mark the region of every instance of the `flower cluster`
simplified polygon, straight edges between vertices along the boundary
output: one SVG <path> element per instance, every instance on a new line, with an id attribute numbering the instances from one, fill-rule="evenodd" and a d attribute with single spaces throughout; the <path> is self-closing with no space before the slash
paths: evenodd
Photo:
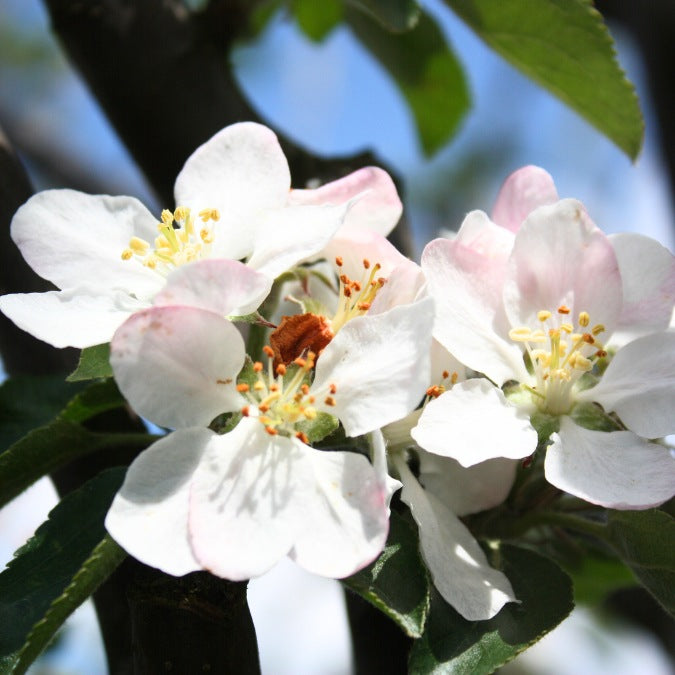
<path id="1" fill-rule="evenodd" d="M 287 555 L 308 571 L 334 578 L 348 577 L 377 558 L 387 541 L 391 496 L 402 486 L 400 509 L 407 505 L 419 531 L 420 550 L 439 593 L 467 620 L 489 619 L 516 596 L 507 577 L 491 565 L 465 517 L 503 505 L 524 466 L 542 461 L 546 479 L 561 492 L 612 509 L 641 509 L 660 504 L 675 494 L 675 460 L 659 439 L 675 432 L 675 333 L 668 331 L 675 301 L 675 261 L 671 253 L 649 238 L 630 234 L 606 237 L 576 200 L 559 198 L 550 175 L 532 166 L 509 176 L 491 214 L 470 212 L 455 236 L 428 243 L 418 265 L 400 254 L 386 239 L 402 213 L 392 180 L 381 169 L 367 168 L 314 190 L 291 189 L 288 164 L 272 131 L 246 122 L 223 129 L 189 158 L 175 183 L 176 207 L 155 218 L 137 200 L 57 190 L 37 194 L 15 214 L 11 234 L 31 267 L 60 290 L 0 297 L 0 309 L 20 327 L 57 347 L 111 344 L 111 363 L 118 386 L 136 413 L 170 431 L 135 458 L 108 514 L 105 525 L 114 539 L 135 558 L 175 576 L 202 569 L 235 581 L 261 575 Z"/>

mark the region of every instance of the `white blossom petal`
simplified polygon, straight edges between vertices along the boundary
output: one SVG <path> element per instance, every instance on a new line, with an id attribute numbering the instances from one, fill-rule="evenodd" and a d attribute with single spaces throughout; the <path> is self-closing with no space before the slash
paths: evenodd
<path id="1" fill-rule="evenodd" d="M 324 452 L 310 448 L 296 439 L 267 435 L 258 420 L 245 417 L 232 432 L 220 437 L 209 446 L 193 482 L 191 497 L 190 528 L 193 551 L 203 567 L 224 578 L 242 580 L 261 575 L 288 553 L 303 567 L 315 573 L 333 577 L 349 575 L 372 560 L 383 547 L 388 529 L 387 513 L 383 493 L 372 468 L 364 457 L 352 453 Z"/>
<path id="2" fill-rule="evenodd" d="M 214 256 L 241 259 L 251 254 L 261 214 L 269 209 L 279 209 L 286 204 L 290 188 L 290 173 L 287 161 L 274 133 L 265 126 L 250 122 L 244 122 L 226 127 L 197 149 L 187 160 L 175 183 L 176 205 L 189 207 L 197 211 L 214 208 L 220 211 L 220 219 L 216 225 L 213 249 Z"/>
<path id="3" fill-rule="evenodd" d="M 542 309 L 555 313 L 558 307 L 565 304 L 571 311 L 570 318 L 575 321 L 580 311 L 588 312 L 592 325 L 603 324 L 607 334 L 611 333 L 619 319 L 623 300 L 620 271 L 612 245 L 604 234 L 588 220 L 582 204 L 568 198 L 550 206 L 542 206 L 529 215 L 516 237 L 504 286 L 504 305 L 510 324 L 514 327 L 527 326 L 533 328 L 538 325 L 537 313 Z"/>
<path id="4" fill-rule="evenodd" d="M 356 436 L 373 430 L 403 417 L 417 406 L 429 382 L 429 355 L 433 314 L 433 303 L 430 297 L 412 304 L 398 307 L 376 316 L 366 315 L 352 319 L 342 328 L 324 350 L 318 360 L 312 392 L 317 397 L 317 408 L 322 406 L 323 392 L 328 393 L 330 384 L 336 384 L 335 407 L 323 407 L 339 418 L 349 436 Z"/>
<path id="5" fill-rule="evenodd" d="M 98 292 L 93 288 L 59 291 L 51 291 L 43 293 L 11 294 L 0 297 L 0 310 L 19 327 L 39 339 L 57 348 L 72 347 L 83 348 L 109 342 L 116 329 L 135 311 L 145 308 L 148 303 L 140 301 L 123 291 L 112 291 L 108 289 L 102 289 Z"/>
<path id="6" fill-rule="evenodd" d="M 675 432 L 675 333 L 663 332 L 639 338 L 618 350 L 596 386 L 578 393 L 577 400 L 599 402 L 607 412 L 616 412 L 627 427 L 640 436 L 647 438 L 659 438 Z"/>
<path id="7" fill-rule="evenodd" d="M 545 463 L 545 473 L 547 480 L 558 488 L 592 503 L 615 509 L 645 509 L 657 506 L 675 495 L 675 460 L 666 447 L 647 441 L 631 432 L 624 431 L 608 432 L 588 430 L 580 427 L 564 416 L 561 420 L 560 433 L 552 435 L 553 444 L 548 448 Z"/>
<path id="8" fill-rule="evenodd" d="M 463 467 L 456 460 L 427 452 L 418 449 L 420 463 L 419 478 L 426 491 L 436 497 L 457 516 L 463 516 L 492 508 L 502 503 L 508 495 L 515 479 L 518 461 L 503 458 L 493 459 L 468 467 Z"/>
<path id="9" fill-rule="evenodd" d="M 393 494 L 402 487 L 402 483 L 389 475 L 388 470 L 387 456 L 385 440 L 382 432 L 379 428 L 370 433 L 370 441 L 372 456 L 372 465 L 379 483 L 383 490 L 385 501 L 388 509 Z"/>
<path id="10" fill-rule="evenodd" d="M 115 497 L 105 520 L 107 530 L 119 545 L 139 561 L 175 576 L 180 576 L 202 568 L 194 557 L 189 543 L 188 530 L 189 491 L 193 475 L 208 444 L 217 436 L 208 429 L 193 428 L 174 432 L 158 441 L 140 454 L 129 467 L 123 485 Z"/>
<path id="11" fill-rule="evenodd" d="M 410 433 L 419 446 L 428 451 L 446 457 L 455 458 L 463 467 L 469 467 L 491 459 L 501 457 L 514 459 L 526 457 L 533 453 L 537 445 L 537 434 L 530 424 L 527 414 L 508 402 L 501 390 L 484 379 L 472 379 L 458 384 L 427 404 L 416 426 Z"/>
<path id="12" fill-rule="evenodd" d="M 467 620 L 473 621 L 491 619 L 508 602 L 517 600 L 511 584 L 503 573 L 490 567 L 484 553 L 471 533 L 449 509 L 431 494 L 424 491 L 404 463 L 400 460 L 397 465 L 401 473 L 403 484 L 402 499 L 409 507 L 419 529 L 421 551 L 435 585 L 445 600 Z"/>
<path id="13" fill-rule="evenodd" d="M 273 278 L 307 258 L 316 254 L 324 248 L 341 225 L 350 206 L 350 202 L 335 206 L 328 205 L 320 206 L 299 206 L 267 211 L 262 219 L 255 240 L 253 253 L 247 263 L 251 267 L 268 276 Z"/>
<path id="14" fill-rule="evenodd" d="M 422 256 L 422 267 L 427 278 L 429 290 L 436 303 L 436 318 L 433 336 L 460 361 L 476 371 L 484 373 L 499 385 L 510 379 L 525 380 L 527 376 L 520 348 L 510 341 L 503 338 L 500 316 L 504 275 L 514 236 L 505 229 L 491 223 L 483 212 L 472 212 L 466 218 L 455 240 L 437 239 L 427 245 Z"/>
<path id="15" fill-rule="evenodd" d="M 377 167 L 365 167 L 337 180 L 314 189 L 291 189 L 288 200 L 288 205 L 308 205 L 341 204 L 359 195 L 358 200 L 350 210 L 341 229 L 359 232 L 370 230 L 385 236 L 395 227 L 402 213 L 402 205 L 391 177 L 383 170 Z"/>
<path id="16" fill-rule="evenodd" d="M 664 330 L 668 327 L 675 302 L 675 257 L 657 241 L 643 235 L 632 233 L 622 233 L 609 236 L 619 264 L 623 291 L 623 305 L 618 330 L 612 337 L 611 344 L 624 344 L 638 336 L 653 332 Z"/>
<path id="17" fill-rule="evenodd" d="M 389 528 L 388 486 L 382 484 L 376 472 L 365 457 L 354 452 L 322 451 L 294 442 L 302 448 L 305 475 L 296 482 L 304 527 L 299 532 L 289 556 L 306 570 L 326 577 L 341 578 L 351 575 L 374 560 L 384 548 Z"/>
<path id="18" fill-rule="evenodd" d="M 258 308 L 270 291 L 272 281 L 266 276 L 237 261 L 225 259 L 209 259 L 194 262 L 178 268 L 169 275 L 165 287 L 153 299 L 156 306 L 183 305 L 205 309 L 221 315 L 241 316 L 251 313 Z"/>
<path id="19" fill-rule="evenodd" d="M 218 414 L 238 409 L 245 403 L 236 390 L 236 378 L 244 363 L 245 353 L 243 339 L 232 323 L 213 313 L 190 307 L 156 307 L 135 314 L 118 329 L 111 344 L 111 363 L 119 388 L 136 411 L 156 424 L 173 428 L 208 425 Z"/>
<path id="20" fill-rule="evenodd" d="M 121 254 L 128 246 L 132 235 L 152 241 L 156 235 L 156 220 L 138 200 L 128 197 L 94 196 L 71 190 L 47 190 L 34 195 L 16 212 L 11 225 L 11 235 L 30 267 L 41 276 L 63 289 L 90 285 L 97 288 L 120 289 L 132 292 L 140 299 L 148 299 L 164 284 L 161 276 L 134 260 L 122 260 Z"/>
<path id="21" fill-rule="evenodd" d="M 507 177 L 501 188 L 494 206 L 491 217 L 495 223 L 513 232 L 517 232 L 528 215 L 539 206 L 553 204 L 559 200 L 553 179 L 548 172 L 539 167 L 530 165 L 517 170 Z"/>

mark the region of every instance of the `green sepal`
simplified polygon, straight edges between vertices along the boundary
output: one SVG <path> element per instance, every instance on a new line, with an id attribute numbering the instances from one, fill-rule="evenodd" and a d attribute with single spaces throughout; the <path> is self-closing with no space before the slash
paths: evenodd
<path id="1" fill-rule="evenodd" d="M 89 347 L 82 349 L 77 367 L 66 379 L 69 382 L 74 382 L 102 378 L 108 378 L 113 376 L 113 372 L 110 364 L 110 344 L 107 343 Z"/>
<path id="2" fill-rule="evenodd" d="M 344 585 L 361 596 L 392 619 L 410 637 L 419 638 L 423 633 L 430 605 L 430 584 L 426 570 L 419 553 L 419 544 L 416 529 L 397 513 L 392 511 L 390 518 L 390 530 L 384 550 L 375 562 L 352 576 L 342 580 Z"/>

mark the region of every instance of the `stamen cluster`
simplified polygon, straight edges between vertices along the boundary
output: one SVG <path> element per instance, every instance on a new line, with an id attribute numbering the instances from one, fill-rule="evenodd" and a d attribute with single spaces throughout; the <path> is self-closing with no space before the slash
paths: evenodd
<path id="1" fill-rule="evenodd" d="M 197 232 L 194 218 L 189 207 L 178 206 L 173 213 L 167 209 L 162 211 L 161 220 L 157 227 L 159 233 L 154 242 L 154 248 L 145 240 L 139 237 L 132 237 L 127 248 L 121 254 L 122 260 L 129 260 L 135 257 L 145 266 L 166 275 L 179 266 L 206 256 L 214 239 L 213 227 L 208 222 L 216 223 L 220 217 L 218 209 L 203 209 L 198 215 L 203 224 Z"/>
<path id="2" fill-rule="evenodd" d="M 274 352 L 271 347 L 265 346 L 263 350 L 268 359 L 266 372 L 262 362 L 255 362 L 252 367 L 258 378 L 253 384 L 241 383 L 237 385 L 237 390 L 249 399 L 250 405 L 246 405 L 240 410 L 243 416 L 256 416 L 269 435 L 293 436 L 305 443 L 310 443 L 306 433 L 296 428 L 298 424 L 316 419 L 318 412 L 315 406 L 316 399 L 309 389 L 308 378 L 315 365 L 316 354 L 310 351 L 303 357 L 296 358 L 289 367 L 281 363 L 274 366 Z M 323 403 L 329 406 L 336 406 L 334 396 L 337 391 L 336 384 L 329 384 L 329 392 Z M 255 407 L 255 413 L 250 407 Z"/>
<path id="3" fill-rule="evenodd" d="M 375 277 L 382 266 L 378 263 L 372 265 L 368 259 L 363 259 L 362 263 L 364 270 L 361 280 L 357 281 L 352 280 L 344 273 L 339 273 L 338 307 L 335 315 L 331 322 L 332 332 L 337 333 L 343 325 L 353 318 L 366 314 L 380 289 L 386 282 L 385 277 Z M 343 260 L 339 255 L 335 260 L 339 272 L 343 265 Z"/>
<path id="4" fill-rule="evenodd" d="M 595 361 L 608 354 L 596 337 L 606 329 L 602 324 L 597 324 L 590 328 L 590 315 L 584 311 L 579 313 L 576 327 L 568 321 L 563 320 L 570 314 L 570 309 L 563 305 L 557 309 L 558 321 L 554 321 L 552 311 L 540 310 L 536 316 L 542 326 L 533 330 L 528 327 L 516 327 L 509 332 L 509 337 L 514 341 L 523 343 L 529 355 L 536 380 L 534 386 L 524 385 L 532 394 L 534 401 L 541 410 L 553 414 L 563 414 L 569 412 L 573 404 L 572 393 L 575 384 L 583 374 L 592 370 Z"/>

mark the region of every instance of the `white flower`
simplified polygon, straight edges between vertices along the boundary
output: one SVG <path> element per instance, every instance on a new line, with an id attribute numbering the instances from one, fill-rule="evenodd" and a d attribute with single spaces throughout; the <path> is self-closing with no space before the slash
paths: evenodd
<path id="1" fill-rule="evenodd" d="M 176 210 L 163 210 L 160 223 L 138 200 L 128 197 L 92 196 L 70 190 L 51 190 L 39 193 L 19 209 L 12 222 L 11 234 L 27 262 L 40 275 L 62 290 L 40 293 L 6 295 L 0 298 L 0 309 L 21 328 L 57 347 L 84 347 L 109 341 L 116 328 L 133 312 L 154 304 L 170 303 L 169 296 L 158 297 L 177 273 L 181 275 L 180 285 L 191 284 L 190 275 L 227 277 L 229 273 L 226 261 L 246 259 L 249 266 L 261 273 L 260 291 L 252 307 L 239 308 L 242 314 L 253 311 L 264 298 L 274 277 L 302 260 L 318 253 L 342 226 L 347 231 L 364 227 L 388 234 L 400 216 L 401 205 L 390 177 L 377 168 L 363 169 L 316 190 L 291 190 L 288 164 L 273 132 L 257 123 L 239 123 L 222 130 L 193 153 L 178 176 L 175 184 Z M 202 262 L 212 260 L 208 273 L 199 270 Z M 350 200 L 362 194 L 359 204 Z"/>
<path id="2" fill-rule="evenodd" d="M 408 413 L 418 402 L 429 378 L 428 351 L 433 311 L 431 298 L 370 317 L 357 317 L 347 322 L 320 355 L 311 386 L 304 378 L 312 372 L 312 355 L 299 360 L 295 376 L 283 366 L 254 366 L 259 378 L 252 385 L 234 382 L 245 355 L 232 326 L 219 315 L 200 309 L 185 307 L 151 308 L 131 317 L 116 333 L 111 345 L 111 361 L 119 386 L 136 410 L 154 422 L 179 429 L 150 447 L 134 461 L 107 517 L 106 526 L 114 538 L 137 559 L 177 576 L 201 568 L 230 579 L 245 579 L 262 574 L 286 554 L 309 571 L 331 577 L 345 577 L 372 561 L 383 548 L 388 529 L 388 497 L 385 483 L 364 456 L 350 452 L 311 449 L 302 426 L 323 410 L 338 417 L 349 436 L 364 434 Z M 232 431 L 221 435 L 204 428 L 219 413 L 241 409 L 244 416 Z"/>
<path id="3" fill-rule="evenodd" d="M 675 461 L 664 447 L 646 440 L 675 432 L 672 411 L 675 401 L 675 334 L 651 333 L 619 349 L 597 386 L 583 390 L 580 381 L 606 353 L 605 346 L 616 328 L 642 335 L 657 326 L 665 328 L 672 311 L 675 293 L 672 281 L 675 265 L 672 255 L 646 237 L 609 240 L 590 220 L 579 202 L 564 200 L 531 211 L 515 234 L 494 224 L 482 212 L 469 213 L 455 240 L 435 240 L 425 248 L 422 263 L 438 311 L 433 335 L 460 360 L 500 386 L 509 381 L 519 382 L 529 394 L 513 402 L 487 380 L 466 381 L 427 405 L 412 436 L 427 451 L 454 457 L 465 467 L 498 456 L 517 458 L 533 453 L 537 436 L 526 418 L 535 411 L 561 418 L 545 461 L 546 476 L 554 485 L 586 500 L 612 508 L 646 508 L 662 503 L 675 493 Z M 579 427 L 567 416 L 578 402 L 594 402 L 619 416 L 629 431 L 599 432 Z M 626 250 L 630 248 L 656 256 L 647 260 Z M 531 373 L 523 362 L 523 347 L 529 356 Z"/>

